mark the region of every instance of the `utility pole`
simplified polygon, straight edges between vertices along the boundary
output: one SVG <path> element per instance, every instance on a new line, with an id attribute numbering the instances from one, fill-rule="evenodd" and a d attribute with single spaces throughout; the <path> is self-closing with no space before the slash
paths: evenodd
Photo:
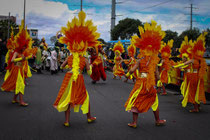
<path id="1" fill-rule="evenodd" d="M 24 30 L 25 28 L 25 18 L 26 6 L 26 0 L 24 0 Z"/>
<path id="2" fill-rule="evenodd" d="M 83 10 L 82 4 L 83 0 L 81 0 L 80 12 L 81 11 Z"/>
<path id="3" fill-rule="evenodd" d="M 193 21 L 193 15 L 197 15 L 195 14 L 193 14 L 193 9 L 199 9 L 194 7 L 193 8 L 193 4 L 191 2 L 190 7 L 186 7 L 186 8 L 190 8 L 190 14 L 187 15 L 190 15 L 190 30 L 192 30 L 193 26 L 193 22 L 197 22 L 195 21 Z"/>
<path id="4" fill-rule="evenodd" d="M 10 13 L 9 11 L 8 22 L 8 30 L 7 39 L 11 38 L 10 37 Z"/>
<path id="5" fill-rule="evenodd" d="M 111 33 L 111 32 L 113 29 L 115 25 L 116 13 L 115 14 L 116 6 L 116 0 L 112 0 L 112 4 L 111 13 L 111 27 L 110 36 L 110 40 L 112 40 Z"/>

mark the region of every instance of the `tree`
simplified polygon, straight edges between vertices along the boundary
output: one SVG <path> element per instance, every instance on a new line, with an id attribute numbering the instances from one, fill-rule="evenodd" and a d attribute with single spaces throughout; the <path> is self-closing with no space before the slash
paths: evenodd
<path id="1" fill-rule="evenodd" d="M 119 38 L 119 37 L 124 40 L 125 39 L 131 39 L 131 37 L 135 34 L 139 35 L 138 25 L 139 26 L 143 26 L 142 22 L 140 20 L 136 19 L 127 18 L 125 19 L 119 21 L 119 22 L 114 28 L 111 32 L 111 33 L 112 40 L 118 40 Z"/>
<path id="2" fill-rule="evenodd" d="M 4 39 L 2 40 L 7 39 L 8 29 L 8 20 L 1 20 L 0 23 L 0 38 Z M 14 22 L 14 21 L 10 20 L 10 30 L 12 26 L 14 30 L 15 29 L 19 26 Z"/>
<path id="3" fill-rule="evenodd" d="M 105 44 L 107 43 L 103 40 L 105 39 L 99 38 L 98 41 L 99 41 L 103 44 Z"/>
<path id="4" fill-rule="evenodd" d="M 210 48 L 210 29 L 209 28 L 205 31 L 209 34 L 206 35 L 206 47 L 209 48 Z"/>
<path id="5" fill-rule="evenodd" d="M 170 30 L 167 30 L 165 31 L 166 35 L 163 40 L 166 44 L 169 40 L 173 39 L 175 41 L 177 39 L 178 35 L 178 33 Z"/>

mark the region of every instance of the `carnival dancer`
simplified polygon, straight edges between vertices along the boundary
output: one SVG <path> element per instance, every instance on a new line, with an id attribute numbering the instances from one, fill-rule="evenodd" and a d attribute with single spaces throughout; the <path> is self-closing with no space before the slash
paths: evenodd
<path id="1" fill-rule="evenodd" d="M 184 63 L 186 62 L 191 59 L 192 59 L 192 50 L 193 44 L 192 40 L 188 41 L 188 37 L 186 35 L 184 38 L 184 42 L 183 40 L 181 46 L 179 49 L 180 54 L 179 57 L 182 58 L 182 61 L 178 63 L 178 65 L 176 66 L 174 67 L 180 66 L 179 65 L 180 64 Z M 180 67 L 183 72 L 184 70 L 183 81 L 180 88 L 181 94 L 184 96 L 182 97 L 186 96 L 184 95 L 186 92 L 186 88 L 187 90 L 186 86 L 188 85 L 189 79 L 189 78 L 191 71 L 192 64 L 188 64 L 190 65 L 187 65 Z"/>
<path id="2" fill-rule="evenodd" d="M 132 91 L 131 92 L 129 97 L 125 104 L 125 110 L 133 113 L 133 122 L 132 122 L 127 125 L 133 128 L 136 128 L 137 126 L 138 113 L 142 113 L 146 112 L 151 108 L 152 108 L 155 118 L 155 123 L 157 126 L 166 124 L 166 120 L 160 120 L 159 115 L 159 104 L 157 92 L 155 86 L 156 85 L 155 81 L 157 78 L 159 86 L 161 83 L 157 66 L 158 62 L 159 62 L 158 53 L 159 50 L 161 45 L 161 41 L 164 37 L 165 36 L 165 32 L 161 30 L 161 25 L 157 26 L 157 24 L 155 21 L 151 21 L 151 26 L 148 22 L 144 24 L 144 28 L 140 27 L 139 26 L 139 30 L 141 38 L 140 38 L 136 35 L 132 37 L 132 41 L 133 41 L 135 46 L 141 49 L 141 58 L 137 60 L 137 62 L 135 65 L 126 75 L 128 77 L 136 70 L 140 71 L 139 72 L 136 82 Z"/>
<path id="3" fill-rule="evenodd" d="M 122 59 L 121 54 L 125 51 L 124 48 L 123 44 L 119 41 L 117 41 L 119 42 L 115 44 L 113 50 L 115 53 L 114 62 L 115 64 L 113 68 L 113 77 L 114 75 L 113 79 L 116 79 L 117 76 L 121 77 L 120 78 L 121 80 L 122 75 L 123 77 L 125 73 L 123 68 L 122 67 L 123 57 Z"/>
<path id="4" fill-rule="evenodd" d="M 25 59 L 27 59 L 28 58 L 23 55 L 26 49 L 31 47 L 33 42 L 31 37 L 30 36 L 27 31 L 27 26 L 25 30 L 24 28 L 24 21 L 22 20 L 20 28 L 19 26 L 19 30 L 18 34 L 15 37 L 15 50 L 14 50 L 12 58 L 8 61 L 8 68 L 11 69 L 8 77 L 1 87 L 2 91 L 15 91 L 14 97 L 12 103 L 18 103 L 18 102 L 17 98 L 19 94 L 20 101 L 19 99 L 19 104 L 22 106 L 28 106 L 28 103 L 26 103 L 23 101 L 24 89 L 25 89 L 24 76 L 23 64 Z"/>
<path id="5" fill-rule="evenodd" d="M 184 98 L 182 102 L 182 106 L 185 107 L 187 106 L 187 103 L 192 103 L 194 107 L 195 108 L 189 111 L 192 112 L 199 112 L 200 103 L 202 102 L 205 104 L 206 102 L 204 84 L 204 76 L 206 72 L 207 66 L 205 59 L 204 60 L 203 55 L 205 51 L 205 37 L 207 33 L 208 32 L 205 32 L 201 34 L 193 44 L 194 44 L 192 48 L 192 59 L 191 59 L 184 63 L 183 63 L 173 67 L 175 68 L 185 66 L 190 64 L 192 65 L 192 69 L 190 73 L 189 72 L 187 78 L 189 78 L 186 86 L 184 87 L 187 88 L 182 90 L 185 91 L 184 96 Z"/>
<path id="6" fill-rule="evenodd" d="M 90 63 L 92 66 L 92 73 L 90 77 L 91 77 L 93 81 L 92 82 L 94 85 L 98 80 L 99 82 L 100 78 L 104 81 L 106 80 L 106 75 L 103 65 L 103 55 L 101 58 L 100 54 L 104 55 L 103 54 L 102 48 L 102 44 L 98 43 L 100 44 L 98 44 L 94 47 L 91 47 L 90 50 L 92 51 L 89 51 L 91 55 L 90 59 Z"/>
<path id="7" fill-rule="evenodd" d="M 7 42 L 7 47 L 8 51 L 5 58 L 5 62 L 7 65 L 8 66 L 8 63 L 11 58 L 12 60 L 14 50 L 15 48 L 15 40 L 13 28 L 11 27 L 12 30 L 11 35 Z M 6 67 L 6 73 L 4 79 L 5 82 L 8 77 L 10 73 L 11 67 L 10 68 L 8 67 Z"/>
<path id="8" fill-rule="evenodd" d="M 89 20 L 85 21 L 86 15 L 82 10 L 78 15 L 79 19 L 75 17 L 72 21 L 67 23 L 67 27 L 62 27 L 62 33 L 65 35 L 58 40 L 63 44 L 67 44 L 67 47 L 71 53 L 61 66 L 63 69 L 67 64 L 70 70 L 66 73 L 66 74 L 55 102 L 54 107 L 60 112 L 66 111 L 65 112 L 65 120 L 64 125 L 68 127 L 69 123 L 70 109 L 73 108 L 75 112 L 79 112 L 79 108 L 81 105 L 81 109 L 83 113 L 83 114 L 87 114 L 87 121 L 90 123 L 96 120 L 96 117 L 92 117 L 90 113 L 90 109 L 89 96 L 87 91 L 85 87 L 84 80 L 82 73 L 85 67 L 86 69 L 88 74 L 91 75 L 91 71 L 92 72 L 87 59 L 83 56 L 86 52 L 87 47 L 94 46 L 95 46 L 100 35 L 100 34 L 96 32 L 97 28 L 96 26 L 93 26 L 92 20 Z"/>
<path id="9" fill-rule="evenodd" d="M 166 85 L 170 83 L 171 80 L 170 79 L 169 71 L 172 65 L 172 61 L 170 60 L 169 59 L 171 55 L 171 49 L 173 46 L 173 40 L 169 40 L 167 44 L 165 43 L 163 43 L 160 50 L 161 54 L 161 56 L 162 60 L 161 60 L 160 64 L 157 65 L 161 67 L 160 79 L 163 84 L 162 87 L 161 87 L 159 87 L 158 90 L 158 94 L 161 90 L 161 88 L 162 88 L 163 89 L 163 93 L 160 95 L 167 95 L 165 88 Z"/>
<path id="10" fill-rule="evenodd" d="M 135 56 L 136 52 L 136 47 L 132 44 L 127 48 L 128 54 L 129 58 L 130 57 L 129 61 L 124 61 L 127 66 L 128 64 L 128 71 L 129 71 L 135 66 L 136 62 L 136 60 L 134 56 Z M 127 79 L 123 81 L 126 82 L 128 81 L 128 79 L 133 80 L 134 83 L 137 76 L 137 72 L 134 72 L 133 74 L 128 77 L 125 78 Z"/>

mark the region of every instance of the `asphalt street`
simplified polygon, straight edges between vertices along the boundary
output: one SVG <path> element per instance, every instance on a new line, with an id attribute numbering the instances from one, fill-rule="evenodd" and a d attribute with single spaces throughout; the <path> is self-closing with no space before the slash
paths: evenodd
<path id="1" fill-rule="evenodd" d="M 111 73 L 107 72 L 107 81 L 101 81 L 96 84 L 92 84 L 89 76 L 85 74 L 85 83 L 90 97 L 91 111 L 92 115 L 97 117 L 96 123 L 88 124 L 86 119 L 86 115 L 83 115 L 81 111 L 78 113 L 71 111 L 70 122 L 70 127 L 66 129 L 63 125 L 64 119 L 64 112 L 60 113 L 52 106 L 55 100 L 64 77 L 65 73 L 60 73 L 56 75 L 51 75 L 46 72 L 43 74 L 33 74 L 32 78 L 31 78 L 26 81 L 30 84 L 25 87 L 25 93 L 24 97 L 25 101 L 29 103 L 29 107 L 21 107 L 17 104 L 11 104 L 13 93 L 0 91 L 0 140 L 128 140 L 132 139 L 151 140 L 197 140 L 210 139 L 210 105 L 201 105 L 202 108 L 200 113 L 190 113 L 187 111 L 193 107 L 189 104 L 186 108 L 182 108 L 179 95 L 175 95 L 178 90 L 168 90 L 168 96 L 159 96 L 160 113 L 160 117 L 167 120 L 166 126 L 160 127 L 155 126 L 154 116 L 151 109 L 148 113 L 139 114 L 138 126 L 137 129 L 133 129 L 127 126 L 127 123 L 132 122 L 132 114 L 125 111 L 124 104 L 128 97 L 131 91 L 133 86 L 132 82 L 125 83 L 120 79 L 113 80 Z M 3 75 L 0 75 L 0 86 L 3 82 Z"/>

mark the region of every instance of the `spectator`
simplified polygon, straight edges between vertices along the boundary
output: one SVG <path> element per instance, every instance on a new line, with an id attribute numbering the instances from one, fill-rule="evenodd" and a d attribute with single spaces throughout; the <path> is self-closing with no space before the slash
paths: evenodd
<path id="1" fill-rule="evenodd" d="M 5 57 L 7 53 L 6 40 L 2 41 L 1 37 L 0 40 L 0 72 L 3 72 L 5 68 Z"/>

